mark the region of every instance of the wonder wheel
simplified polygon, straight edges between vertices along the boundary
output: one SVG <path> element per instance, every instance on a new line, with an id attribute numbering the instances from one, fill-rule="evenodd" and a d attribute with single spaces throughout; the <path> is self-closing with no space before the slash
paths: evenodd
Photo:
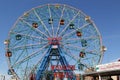
<path id="1" fill-rule="evenodd" d="M 90 18 L 90 17 L 85 14 L 80 10 L 67 5 L 61 4 L 49 4 L 45 5 L 33 8 L 30 10 L 26 12 L 21 16 L 18 19 L 9 32 L 8 38 L 5 42 L 6 46 L 6 54 L 5 54 L 7 58 L 9 68 L 8 73 L 13 75 L 17 80 L 34 80 L 34 79 L 38 80 L 42 80 L 45 75 L 46 72 L 47 74 L 47 71 L 54 73 L 56 71 L 51 69 L 52 64 L 53 65 L 60 65 L 63 67 L 70 65 L 74 65 L 75 66 L 75 70 L 79 70 L 85 72 L 89 69 L 94 69 L 96 65 L 100 63 L 103 55 L 102 48 L 101 36 L 93 21 Z"/>

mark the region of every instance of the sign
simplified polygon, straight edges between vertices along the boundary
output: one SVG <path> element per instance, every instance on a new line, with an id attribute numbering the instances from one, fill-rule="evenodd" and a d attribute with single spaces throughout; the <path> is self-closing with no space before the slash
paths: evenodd
<path id="1" fill-rule="evenodd" d="M 120 62 L 113 62 L 111 63 L 99 65 L 96 66 L 96 70 L 97 72 L 106 71 L 116 70 L 120 69 Z"/>
<path id="2" fill-rule="evenodd" d="M 61 78 L 59 79 L 66 78 L 72 78 L 73 76 L 74 75 L 68 72 L 55 72 L 54 75 L 54 77 Z"/>
<path id="3" fill-rule="evenodd" d="M 59 70 L 57 71 L 70 70 L 70 71 L 73 70 L 71 71 L 75 70 L 75 65 L 66 65 L 68 66 L 62 65 L 52 65 L 51 68 L 51 70 Z M 65 77 L 66 78 L 72 78 L 73 76 L 74 75 L 70 72 L 54 72 L 54 77 L 60 78 L 61 79 Z"/>
<path id="4" fill-rule="evenodd" d="M 67 65 L 69 66 L 61 65 L 52 65 L 51 68 L 51 70 L 75 70 L 75 65 Z"/>
<path id="5" fill-rule="evenodd" d="M 54 38 L 48 38 L 48 43 L 51 45 L 59 45 L 60 44 L 60 40 L 62 40 L 62 38 L 61 37 L 58 37 Z"/>

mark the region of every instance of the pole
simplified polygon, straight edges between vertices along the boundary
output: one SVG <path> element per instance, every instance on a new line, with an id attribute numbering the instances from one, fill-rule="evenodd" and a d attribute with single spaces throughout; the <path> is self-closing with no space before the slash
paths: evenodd
<path id="1" fill-rule="evenodd" d="M 83 75 L 81 73 L 81 75 L 80 78 L 81 76 L 80 80 L 83 80 Z"/>
<path id="2" fill-rule="evenodd" d="M 99 79 L 100 80 L 101 80 L 101 77 L 98 73 Z"/>

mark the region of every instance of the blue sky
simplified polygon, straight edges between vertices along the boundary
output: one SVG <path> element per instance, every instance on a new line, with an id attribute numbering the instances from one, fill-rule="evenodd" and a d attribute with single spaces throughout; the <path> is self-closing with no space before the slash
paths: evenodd
<path id="1" fill-rule="evenodd" d="M 120 42 L 120 21 L 120 4 L 119 6 L 120 1 L 118 0 L 0 0 L 0 73 L 2 74 L 6 74 L 7 72 L 7 64 L 5 56 L 4 57 L 5 51 L 5 47 L 3 43 L 6 38 L 7 40 L 8 34 L 8 33 L 11 28 L 14 24 L 18 18 L 19 17 L 25 12 L 31 9 L 32 8 L 42 5 L 50 3 L 55 3 L 66 4 L 74 7 L 81 10 L 86 14 L 90 16 L 96 25 L 100 32 L 102 36 L 102 39 L 103 43 L 107 48 L 108 49 L 104 54 L 103 62 L 101 63 L 107 63 L 113 61 L 114 61 L 119 58 L 120 58 L 120 48 L 119 50 Z"/>

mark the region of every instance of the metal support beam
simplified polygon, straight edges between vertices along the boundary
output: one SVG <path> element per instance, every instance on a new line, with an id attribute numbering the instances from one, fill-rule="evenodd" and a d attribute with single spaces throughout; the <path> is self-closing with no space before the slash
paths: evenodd
<path id="1" fill-rule="evenodd" d="M 59 62 L 55 65 L 59 65 L 60 62 L 62 64 L 60 65 L 67 66 L 69 65 L 65 57 L 59 47 L 58 45 L 58 48 L 55 49 L 51 47 L 53 46 L 51 45 L 44 58 L 40 66 L 38 72 L 37 70 L 36 80 L 42 80 L 43 77 L 45 73 L 44 73 L 47 69 L 49 66 L 50 68 L 49 63 L 53 61 Z M 67 72 L 73 75 L 73 71 L 71 70 L 64 70 L 64 72 Z M 52 58 L 54 57 L 55 59 Z M 55 69 L 54 72 L 56 71 Z M 55 57 L 56 57 L 57 58 L 55 58 Z"/>

